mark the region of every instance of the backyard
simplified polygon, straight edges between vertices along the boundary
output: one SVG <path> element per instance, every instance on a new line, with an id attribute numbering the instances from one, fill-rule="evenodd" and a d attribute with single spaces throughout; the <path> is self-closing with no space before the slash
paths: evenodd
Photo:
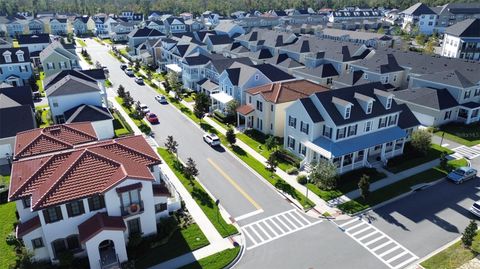
<path id="1" fill-rule="evenodd" d="M 444 134 L 444 138 L 453 141 L 470 147 L 476 145 L 480 143 L 480 124 L 475 123 L 468 125 L 456 123 L 453 123 L 441 126 L 439 131 L 435 132 L 436 135 L 441 137 Z"/>

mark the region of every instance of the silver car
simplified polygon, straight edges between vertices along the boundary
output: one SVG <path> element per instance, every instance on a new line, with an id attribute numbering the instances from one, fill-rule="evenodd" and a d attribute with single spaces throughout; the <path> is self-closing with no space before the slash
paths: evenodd
<path id="1" fill-rule="evenodd" d="M 470 167 L 460 167 L 451 172 L 446 177 L 455 183 L 458 184 L 464 183 L 462 182 L 475 178 L 478 171 Z"/>

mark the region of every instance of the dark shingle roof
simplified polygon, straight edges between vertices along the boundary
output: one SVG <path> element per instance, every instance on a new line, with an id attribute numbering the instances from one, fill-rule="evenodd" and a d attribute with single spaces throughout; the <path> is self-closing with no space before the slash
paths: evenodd
<path id="1" fill-rule="evenodd" d="M 278 81 L 294 79 L 294 77 L 289 74 L 270 64 L 262 64 L 254 66 L 253 66 L 261 72 L 268 78 L 273 82 Z"/>
<path id="2" fill-rule="evenodd" d="M 33 114 L 32 109 L 29 105 L 19 105 L 21 106 L 16 106 L 4 108 L 0 108 L 0 138 L 10 137 L 15 136 L 19 132 L 29 130 L 35 128 L 35 122 Z"/>
<path id="3" fill-rule="evenodd" d="M 17 36 L 17 40 L 20 45 L 25 44 L 31 44 L 46 43 L 50 43 L 50 38 L 48 34 L 24 34 L 26 35 L 21 35 Z"/>
<path id="4" fill-rule="evenodd" d="M 398 126 L 403 129 L 406 129 L 421 125 L 420 124 L 420 123 L 416 117 L 413 113 L 408 107 L 408 106 L 404 104 L 400 104 L 399 107 L 401 107 L 402 111 L 399 118 L 398 122 Z"/>
<path id="5" fill-rule="evenodd" d="M 458 106 L 458 102 L 454 98 L 446 89 L 422 88 L 417 88 L 413 89 L 408 89 L 394 92 L 395 98 L 399 100 L 407 102 L 416 104 L 427 107 L 437 110 L 441 110 L 450 108 Z"/>
<path id="6" fill-rule="evenodd" d="M 209 35 L 208 37 L 213 45 L 229 44 L 233 42 L 233 40 L 227 35 L 224 34 L 220 35 Z"/>
<path id="7" fill-rule="evenodd" d="M 455 24 L 445 29 L 445 33 L 459 37 L 480 37 L 480 19 L 469 19 L 462 21 Z"/>
<path id="8" fill-rule="evenodd" d="M 129 34 L 129 37 L 156 37 L 154 36 L 160 37 L 165 35 L 155 29 L 143 28 L 138 28 L 134 30 Z"/>
<path id="9" fill-rule="evenodd" d="M 104 120 L 112 119 L 111 115 L 107 108 L 89 105 L 81 105 L 76 107 L 75 107 L 64 112 L 65 120 L 66 118 L 66 123 L 87 122 L 99 121 Z"/>
<path id="10" fill-rule="evenodd" d="M 402 12 L 404 14 L 406 14 L 416 16 L 430 14 L 435 14 L 435 12 L 431 10 L 428 6 L 420 2 L 418 2 Z"/>
<path id="11" fill-rule="evenodd" d="M 5 57 L 0 57 L 0 64 L 20 63 L 29 62 L 30 60 L 29 52 L 28 48 L 24 47 L 19 47 L 21 48 L 0 48 L 0 55 L 2 55 L 7 51 L 9 51 L 11 54 L 11 61 L 10 63 L 6 63 L 5 61 Z M 18 51 L 22 51 L 23 53 L 23 61 L 19 61 L 19 60 L 16 54 Z"/>
<path id="12" fill-rule="evenodd" d="M 320 113 L 317 109 L 313 102 L 310 98 L 301 98 L 300 101 L 310 117 L 313 122 L 316 123 L 323 121 L 323 118 Z"/>
<path id="13" fill-rule="evenodd" d="M 22 105 L 27 105 L 31 107 L 32 109 L 34 108 L 34 104 L 32 98 L 32 94 L 30 86 L 21 86 L 19 87 L 0 87 L 0 94 L 2 94 L 6 96 L 16 102 Z"/>

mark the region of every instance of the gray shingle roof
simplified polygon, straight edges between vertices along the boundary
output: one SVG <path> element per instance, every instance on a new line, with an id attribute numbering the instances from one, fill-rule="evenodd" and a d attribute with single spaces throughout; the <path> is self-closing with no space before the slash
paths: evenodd
<path id="1" fill-rule="evenodd" d="M 430 14 L 435 14 L 435 12 L 431 10 L 428 6 L 420 2 L 419 2 L 415 4 L 400 13 L 416 16 L 417 16 L 425 14 L 425 15 Z"/>
<path id="2" fill-rule="evenodd" d="M 450 108 L 458 106 L 458 102 L 454 98 L 446 89 L 420 88 L 413 89 L 408 89 L 394 92 L 395 98 L 399 100 L 423 106 L 437 110 L 441 110 Z"/>
<path id="3" fill-rule="evenodd" d="M 445 29 L 445 33 L 451 35 L 459 37 L 480 37 L 480 19 L 467 19 L 465 20 L 457 23 Z"/>
<path id="4" fill-rule="evenodd" d="M 66 118 L 66 123 L 85 122 L 89 122 L 105 120 L 112 119 L 112 115 L 110 113 L 107 108 L 89 105 L 82 105 L 75 107 L 64 112 L 65 120 Z"/>
<path id="5" fill-rule="evenodd" d="M 91 92 L 101 92 L 96 82 L 92 82 L 87 80 L 81 79 L 75 76 L 71 75 L 67 75 L 56 82 L 48 86 L 45 90 L 47 97 L 54 96 L 59 96 L 75 94 Z"/>

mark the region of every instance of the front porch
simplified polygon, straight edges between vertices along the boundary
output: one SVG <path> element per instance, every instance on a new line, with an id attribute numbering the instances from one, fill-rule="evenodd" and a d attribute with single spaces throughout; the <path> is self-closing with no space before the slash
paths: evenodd
<path id="1" fill-rule="evenodd" d="M 210 95 L 212 103 L 211 104 L 211 111 L 213 111 L 217 110 L 224 114 L 228 113 L 227 112 L 227 105 L 230 101 L 234 100 L 233 97 L 224 92 L 219 92 Z"/>
<path id="2" fill-rule="evenodd" d="M 255 110 L 252 106 L 247 104 L 247 105 L 240 106 L 237 110 L 237 128 L 242 130 L 251 129 L 253 128 L 254 121 L 254 117 L 253 113 Z"/>
<path id="3" fill-rule="evenodd" d="M 377 165 L 386 165 L 388 159 L 402 154 L 406 140 L 406 132 L 398 127 L 394 127 L 368 135 L 361 136 L 346 140 L 335 142 L 323 137 L 319 138 L 312 142 L 308 141 L 305 144 L 306 150 L 305 157 L 301 164 L 302 167 L 317 161 L 321 158 L 330 160 L 336 165 L 338 173 L 340 174 L 364 167 L 371 167 Z"/>

